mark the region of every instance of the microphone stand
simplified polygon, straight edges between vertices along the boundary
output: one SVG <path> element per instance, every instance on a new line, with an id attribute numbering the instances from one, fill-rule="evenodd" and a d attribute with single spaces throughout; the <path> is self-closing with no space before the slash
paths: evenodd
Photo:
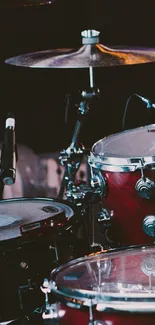
<path id="1" fill-rule="evenodd" d="M 18 157 L 18 153 L 16 144 L 14 144 L 14 140 L 11 139 L 11 148 L 12 150 L 10 152 L 10 146 L 9 148 L 10 142 L 10 137 L 6 136 L 6 133 L 4 136 L 4 141 L 2 145 L 1 151 L 0 168 L 0 200 L 4 199 L 3 198 L 4 185 L 12 185 L 15 181 L 16 171 L 16 167 L 14 176 L 11 172 L 11 177 L 10 174 L 10 170 L 12 173 L 13 150 L 14 151 L 15 149 L 15 160 L 17 163 Z M 12 119 L 14 120 L 14 118 L 10 112 L 6 120 L 6 124 L 7 122 L 7 120 Z M 10 128 L 10 125 L 12 128 L 12 122 L 11 120 L 9 127 L 8 125 L 5 129 L 5 133 L 6 131 L 6 129 Z M 11 168 L 8 169 L 8 161 L 9 163 L 11 159 Z M 6 168 L 7 171 L 7 173 L 4 178 L 4 176 L 3 173 Z M 4 153 L 4 151 L 6 151 L 5 145 L 7 146 L 7 155 L 6 152 Z M 4 159 L 3 154 L 5 157 Z M 14 139 L 15 135 L 13 138 Z M 11 183 L 10 181 L 11 178 Z"/>

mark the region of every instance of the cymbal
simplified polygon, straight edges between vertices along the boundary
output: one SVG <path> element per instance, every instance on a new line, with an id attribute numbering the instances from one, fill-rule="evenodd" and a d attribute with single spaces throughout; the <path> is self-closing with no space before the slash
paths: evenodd
<path id="1" fill-rule="evenodd" d="M 125 65 L 129 65 L 147 63 L 155 61 L 155 49 L 143 48 L 110 48 L 106 46 L 99 43 L 99 32 L 92 30 L 88 30 L 81 33 L 83 38 L 82 39 L 83 45 L 78 49 L 62 49 L 48 50 L 26 54 L 7 59 L 5 63 L 17 66 L 29 67 L 34 68 L 77 68 L 100 67 L 105 67 Z"/>

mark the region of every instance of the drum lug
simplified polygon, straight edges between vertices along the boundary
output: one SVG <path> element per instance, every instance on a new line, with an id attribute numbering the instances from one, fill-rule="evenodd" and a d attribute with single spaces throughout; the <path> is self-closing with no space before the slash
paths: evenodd
<path id="1" fill-rule="evenodd" d="M 108 235 L 108 232 L 112 225 L 112 219 L 114 215 L 114 211 L 112 210 L 108 210 L 102 207 L 99 213 L 97 213 L 97 221 L 101 226 L 101 231 L 104 237 L 104 243 L 103 245 L 104 249 L 108 249 L 114 246 L 115 247 L 116 247 L 116 243 L 111 240 Z"/>
<path id="2" fill-rule="evenodd" d="M 137 182 L 135 187 L 137 192 L 138 193 L 140 197 L 148 199 L 154 198 L 155 196 L 155 182 L 151 180 L 148 178 L 140 178 Z"/>
<path id="3" fill-rule="evenodd" d="M 50 319 L 50 324 L 53 325 L 59 325 L 60 319 L 60 317 L 64 316 L 65 312 L 58 309 L 58 303 L 54 303 L 50 305 L 49 304 L 48 309 L 44 309 L 46 310 L 44 311 L 42 317 L 44 320 L 49 319 Z"/>
<path id="4" fill-rule="evenodd" d="M 107 227 L 111 225 L 111 221 L 113 220 L 111 220 L 114 214 L 114 211 L 112 210 L 108 210 L 104 208 L 100 209 L 102 210 L 97 214 L 97 221 L 100 223 L 105 223 L 103 224 Z"/>
<path id="5" fill-rule="evenodd" d="M 135 188 L 140 197 L 148 199 L 151 199 L 155 197 L 155 182 L 144 176 L 144 164 L 142 159 L 140 160 L 141 166 L 141 177 L 137 182 L 135 186 Z"/>
<path id="6" fill-rule="evenodd" d="M 106 180 L 103 176 L 101 171 L 99 169 L 95 169 L 90 166 L 91 172 L 91 186 L 93 190 L 96 194 L 99 194 L 102 198 L 102 195 L 106 195 L 107 191 L 107 184 Z"/>
<path id="7" fill-rule="evenodd" d="M 143 229 L 144 233 L 148 235 L 148 236 L 155 237 L 155 215 L 148 215 L 150 216 L 146 216 L 143 221 Z"/>

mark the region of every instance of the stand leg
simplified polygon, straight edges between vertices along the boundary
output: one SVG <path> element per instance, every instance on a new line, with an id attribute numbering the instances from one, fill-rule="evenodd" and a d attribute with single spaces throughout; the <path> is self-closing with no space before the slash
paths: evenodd
<path id="1" fill-rule="evenodd" d="M 89 73 L 90 83 L 90 87 L 93 88 L 94 86 L 94 80 L 93 67 L 89 67 Z"/>

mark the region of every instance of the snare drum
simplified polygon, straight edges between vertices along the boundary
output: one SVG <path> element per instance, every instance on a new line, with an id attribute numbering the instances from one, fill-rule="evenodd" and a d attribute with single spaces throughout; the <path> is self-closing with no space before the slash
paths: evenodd
<path id="1" fill-rule="evenodd" d="M 83 258 L 77 259 L 52 271 L 48 286 L 49 292 L 57 297 L 57 314 L 58 324 L 63 325 L 89 325 L 87 324 L 96 325 L 146 325 L 155 323 L 155 246 L 139 247 L 138 246 L 120 250 L 114 249 L 97 253 Z M 57 317 L 53 310 L 52 304 L 43 314 L 43 319 L 48 319 L 48 325 L 53 324 L 52 320 Z"/>
<path id="2" fill-rule="evenodd" d="M 97 174 L 101 184 L 104 184 L 103 189 L 101 185 L 101 194 L 104 207 L 112 217 L 108 235 L 110 239 L 116 243 L 116 248 L 118 243 L 122 246 L 125 245 L 139 245 L 152 243 L 155 235 L 155 124 L 135 129 L 129 130 L 109 136 L 106 138 L 100 140 L 93 145 L 89 159 L 89 163 L 91 167 L 93 177 Z"/>
<path id="3" fill-rule="evenodd" d="M 85 247 L 79 244 L 78 233 L 79 218 L 77 216 L 76 212 L 70 204 L 66 202 L 54 199 L 46 198 L 22 198 L 20 199 L 1 200 L 0 203 L 0 321 L 5 321 L 16 318 L 22 313 L 33 313 L 39 307 L 43 305 L 43 295 L 41 294 L 40 287 L 45 276 L 50 273 L 51 269 L 62 263 L 63 263 L 74 257 L 83 256 Z"/>

